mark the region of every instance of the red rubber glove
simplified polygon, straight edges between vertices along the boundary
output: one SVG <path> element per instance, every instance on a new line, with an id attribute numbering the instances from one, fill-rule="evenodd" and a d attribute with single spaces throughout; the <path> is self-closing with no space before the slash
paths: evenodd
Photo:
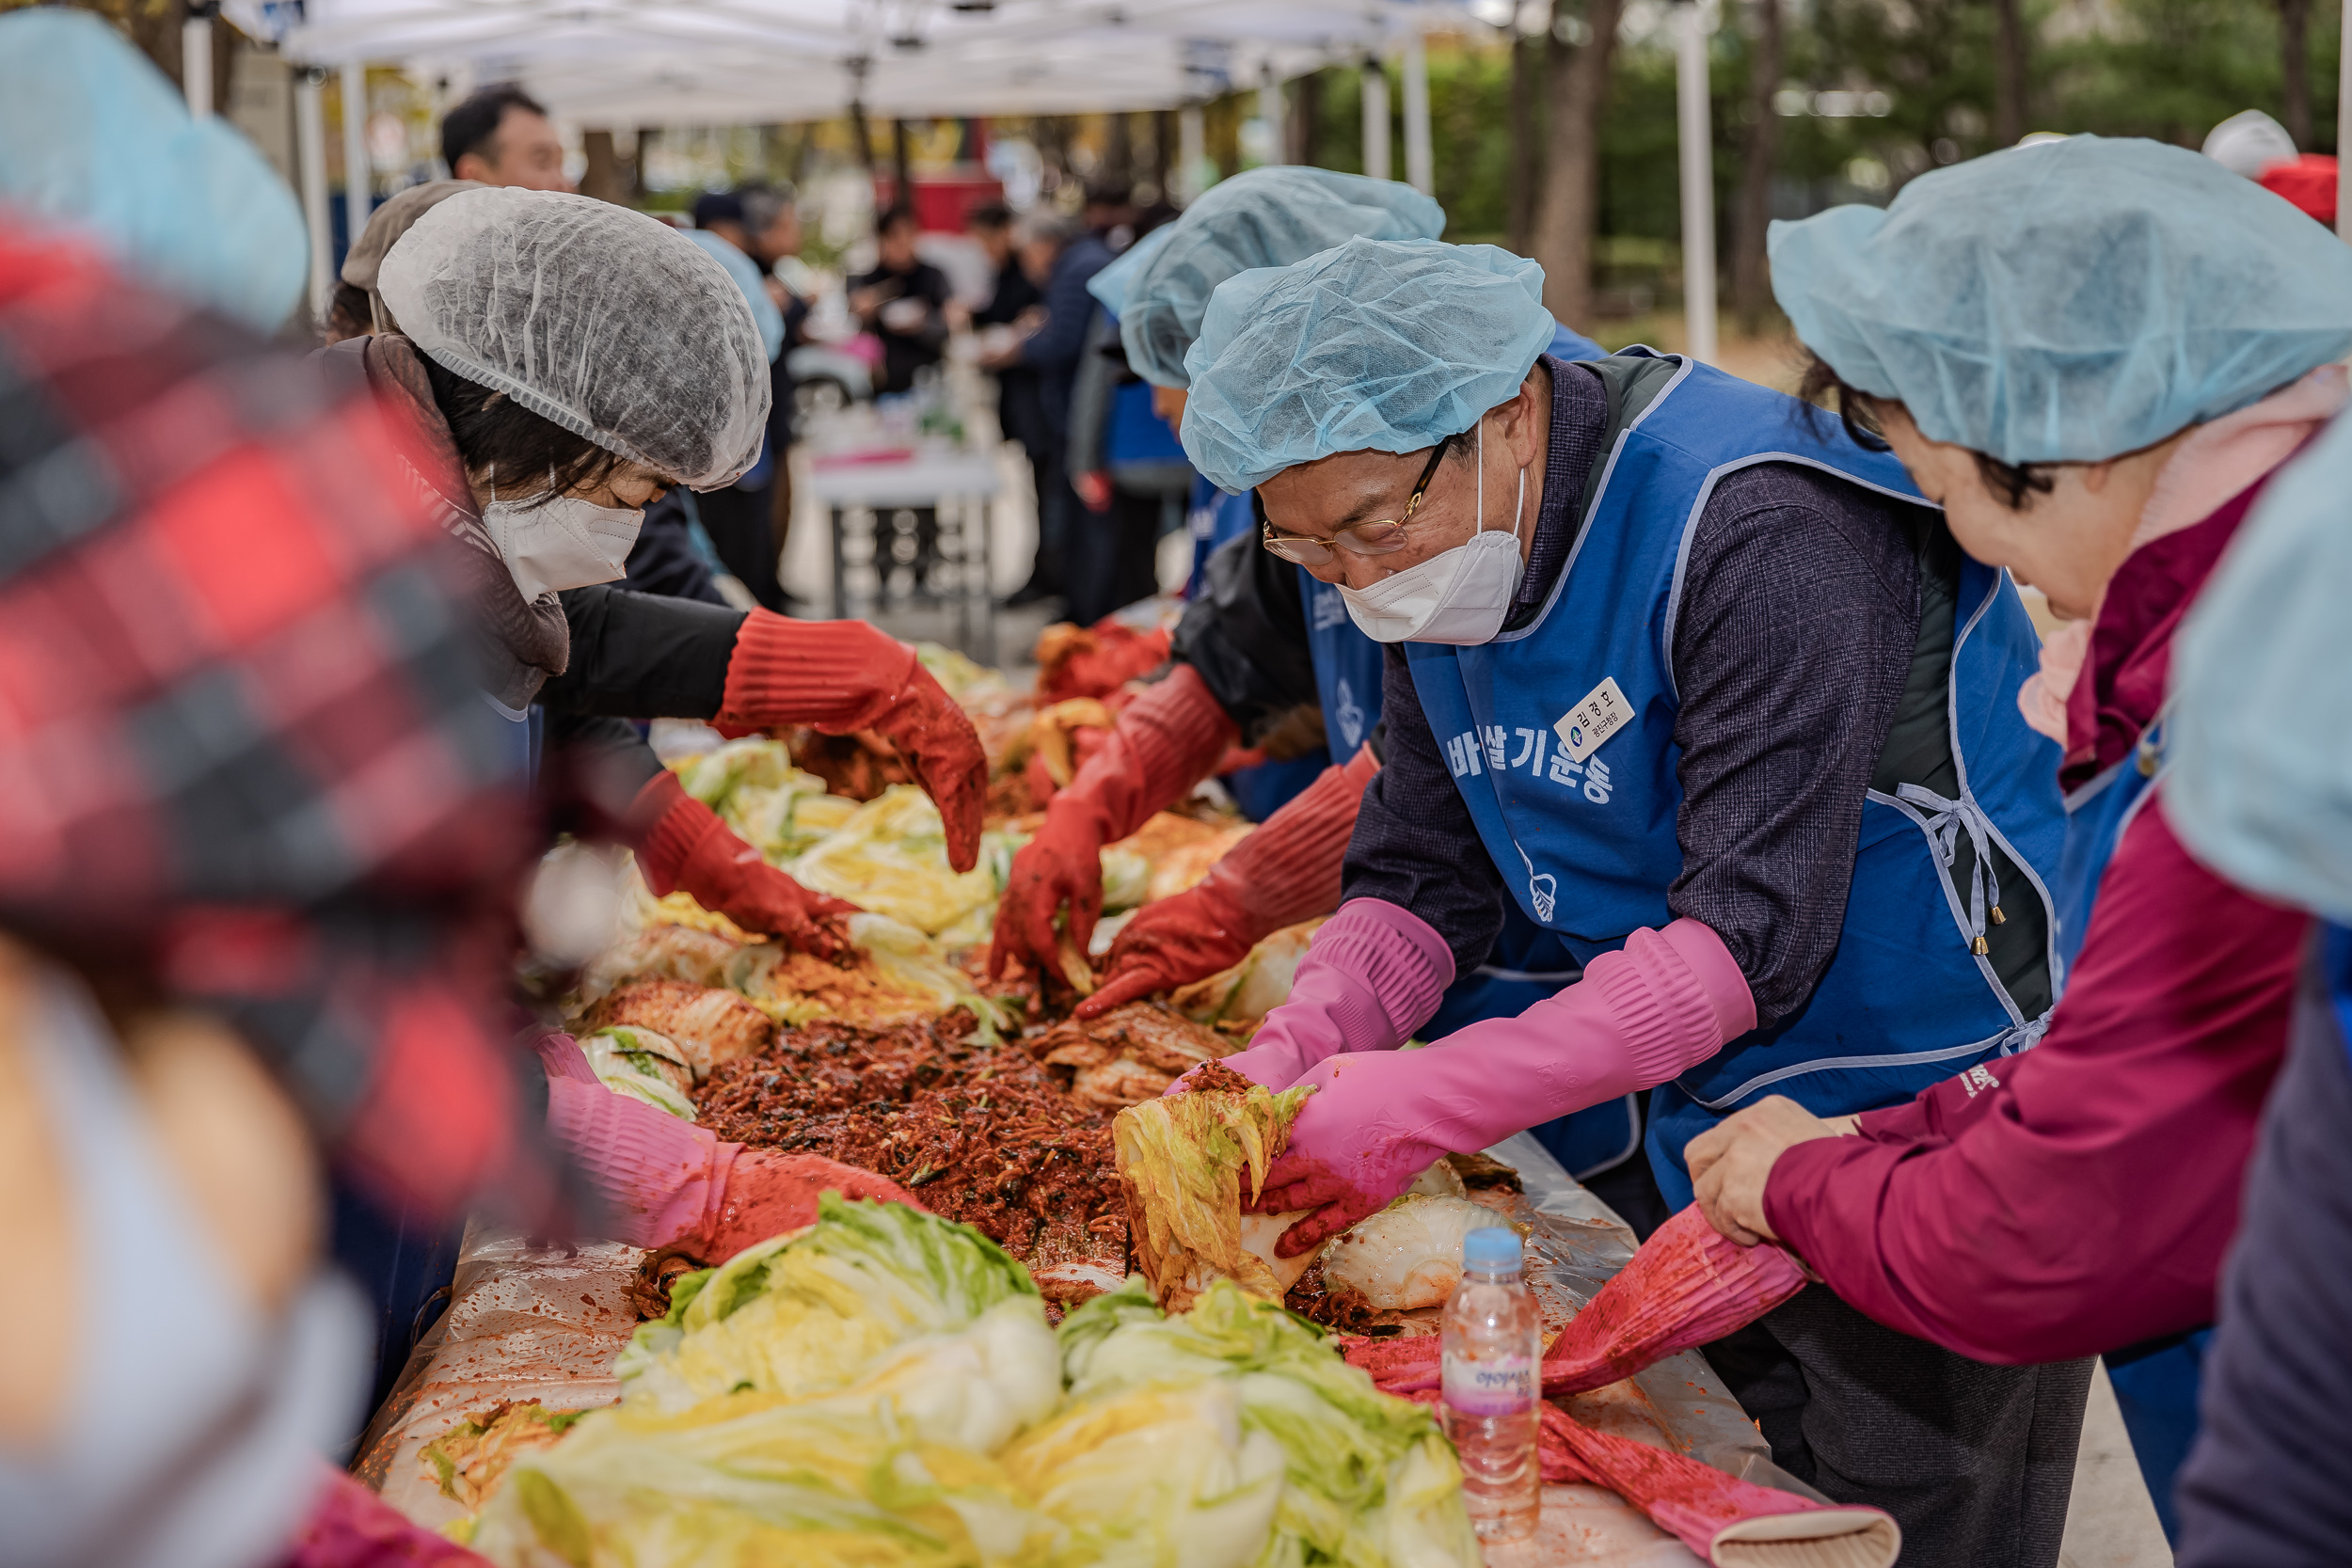
<path id="1" fill-rule="evenodd" d="M 735 835 L 707 805 L 686 793 L 675 775 L 664 769 L 643 788 L 631 811 L 632 821 L 646 824 L 635 850 L 640 868 L 656 897 L 683 890 L 704 908 L 725 915 L 744 929 L 766 933 L 787 945 L 836 961 L 852 952 L 841 916 L 860 912 L 855 905 L 810 891 L 767 863 L 757 850 Z"/>
<path id="2" fill-rule="evenodd" d="M 890 739 L 942 813 L 951 867 L 961 873 L 977 865 L 988 775 L 986 753 L 971 721 L 920 664 L 914 649 L 862 621 L 806 622 L 755 609 L 741 626 L 729 665 L 718 723 L 753 729 L 804 723 L 829 735 L 871 728 Z"/>
<path id="3" fill-rule="evenodd" d="M 1364 789 L 1380 766 L 1367 745 L 1345 767 L 1331 768 L 1218 860 L 1205 879 L 1184 894 L 1142 907 L 1119 934 L 1100 973 L 1098 990 L 1075 1008 L 1080 1019 L 1092 1018 L 1139 997 L 1208 976 L 1239 962 L 1255 943 L 1280 927 L 1335 911 L 1341 899 L 1343 861 Z"/>
<path id="4" fill-rule="evenodd" d="M 1213 768 L 1239 731 L 1196 670 L 1180 662 L 1168 678 L 1152 686 L 1121 712 L 1108 740 L 1050 803 L 1043 827 L 1015 856 L 1000 904 L 989 961 L 991 976 L 1000 976 L 1016 958 L 1043 974 L 1062 974 L 1054 916 L 1068 904 L 1067 936 L 1077 952 L 1084 953 L 1101 914 L 1100 851 L 1104 845 L 1136 832 L 1153 813 L 1181 799 Z"/>

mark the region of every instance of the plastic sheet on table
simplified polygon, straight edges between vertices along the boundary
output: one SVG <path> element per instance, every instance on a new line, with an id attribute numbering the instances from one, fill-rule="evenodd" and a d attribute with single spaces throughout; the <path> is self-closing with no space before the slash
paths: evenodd
<path id="1" fill-rule="evenodd" d="M 516 1233 L 495 1230 L 476 1221 L 463 1237 L 449 1308 L 421 1339 L 361 1440 L 354 1473 L 414 1523 L 435 1528 L 469 1512 L 444 1495 L 421 1450 L 469 1415 L 506 1402 L 540 1403 L 556 1412 L 612 1405 L 621 1395 L 612 1366 L 638 1325 L 628 1293 L 644 1252 L 615 1243 L 535 1248 Z"/>

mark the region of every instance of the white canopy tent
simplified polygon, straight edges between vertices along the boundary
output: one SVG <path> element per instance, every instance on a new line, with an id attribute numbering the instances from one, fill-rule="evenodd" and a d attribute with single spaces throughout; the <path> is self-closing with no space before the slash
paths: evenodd
<path id="1" fill-rule="evenodd" d="M 295 101 L 307 163 L 324 156 L 318 85 L 337 66 L 350 84 L 371 60 L 482 79 L 518 77 L 559 115 L 587 126 L 751 124 L 827 119 L 855 104 L 883 119 L 1185 109 L 1242 86 L 1257 85 L 1279 150 L 1280 80 L 1339 61 L 1401 55 L 1406 177 L 1426 192 L 1434 176 L 1422 33 L 1433 29 L 1486 31 L 1460 0 L 310 0 L 298 8 L 259 0 L 228 0 L 223 9 L 250 34 L 272 40 L 300 68 Z M 322 309 L 332 281 L 325 275 L 325 178 L 306 168 L 301 185 L 315 241 L 314 306 Z M 1387 117 L 1365 123 L 1367 167 L 1388 167 Z M 1187 112 L 1184 140 L 1198 143 L 1198 118 Z"/>
<path id="2" fill-rule="evenodd" d="M 735 124 L 826 119 L 856 101 L 882 117 L 1062 113 L 1172 108 L 1343 59 L 1398 50 L 1428 27 L 1486 29 L 1454 0 L 309 0 L 299 12 L 260 0 L 228 0 L 227 12 L 255 35 L 274 38 L 289 59 L 324 67 L 368 59 L 521 78 L 560 114 L 587 125 Z"/>

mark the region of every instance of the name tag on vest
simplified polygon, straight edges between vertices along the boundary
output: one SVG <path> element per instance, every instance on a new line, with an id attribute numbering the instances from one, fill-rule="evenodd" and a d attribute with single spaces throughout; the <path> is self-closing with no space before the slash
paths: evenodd
<path id="1" fill-rule="evenodd" d="M 1570 761 L 1582 763 L 1609 738 L 1633 719 L 1634 711 L 1613 676 L 1607 677 L 1555 723 L 1554 728 Z"/>

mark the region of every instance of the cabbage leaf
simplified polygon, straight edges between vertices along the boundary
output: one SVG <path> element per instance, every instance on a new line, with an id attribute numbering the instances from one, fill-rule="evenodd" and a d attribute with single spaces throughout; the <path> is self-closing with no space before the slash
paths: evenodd
<path id="1" fill-rule="evenodd" d="M 1287 1143 L 1289 1132 L 1311 1088 L 1296 1087 L 1275 1094 L 1252 1084 L 1245 1091 L 1209 1087 L 1151 1100 L 1122 1110 L 1113 1123 L 1114 1151 L 1131 1215 L 1131 1233 L 1139 1263 L 1166 1306 L 1182 1310 L 1215 1278 L 1231 1278 L 1261 1295 L 1277 1298 L 1283 1292 L 1264 1260 L 1242 1247 L 1242 1174 L 1248 1175 L 1248 1199 L 1254 1202 L 1267 1169 Z"/>

